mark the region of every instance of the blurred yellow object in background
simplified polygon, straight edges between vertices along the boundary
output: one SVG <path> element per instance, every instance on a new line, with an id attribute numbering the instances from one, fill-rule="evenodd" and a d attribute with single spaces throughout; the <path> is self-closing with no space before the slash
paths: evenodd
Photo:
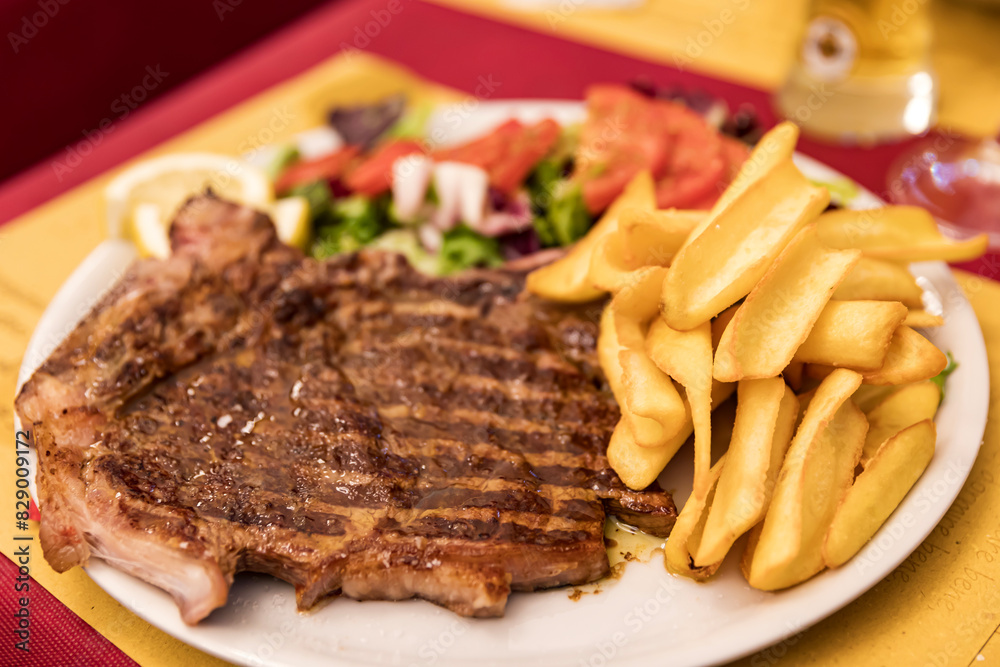
<path id="1" fill-rule="evenodd" d="M 919 134 L 930 128 L 936 120 L 939 90 L 930 62 L 931 29 L 929 0 L 900 3 L 887 0 L 813 0 L 796 60 L 784 85 L 776 94 L 776 103 L 785 116 L 798 122 L 805 132 L 830 140 L 868 143 Z"/>
<path id="2" fill-rule="evenodd" d="M 647 60 L 767 90 L 777 89 L 786 78 L 796 54 L 796 45 L 808 13 L 808 0 L 648 0 L 639 7 L 614 11 L 584 9 L 569 1 L 549 10 L 523 8 L 505 0 L 431 0 L 436 3 L 511 21 L 560 38 L 579 41 Z M 945 1 L 930 3 L 929 16 L 934 31 L 930 59 L 940 87 L 938 126 L 971 136 L 991 137 L 1000 132 L 1000 85 L 989 84 L 1000 80 L 1000 12 L 990 13 Z M 901 8 L 912 3 L 898 0 Z"/>

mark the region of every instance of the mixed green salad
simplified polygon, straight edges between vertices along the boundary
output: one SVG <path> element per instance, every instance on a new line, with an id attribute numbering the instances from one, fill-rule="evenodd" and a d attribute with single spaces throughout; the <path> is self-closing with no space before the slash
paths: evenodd
<path id="1" fill-rule="evenodd" d="M 279 197 L 297 196 L 307 200 L 312 233 L 310 253 L 318 259 L 367 247 L 399 252 L 426 274 L 446 275 L 474 266 L 496 266 L 548 247 L 568 246 L 584 236 L 599 216 L 640 170 L 649 170 L 655 178 L 660 207 L 709 208 L 747 156 L 748 149 L 743 142 L 721 133 L 705 116 L 676 98 L 667 99 L 633 87 L 609 85 L 588 90 L 586 121 L 565 127 L 548 118 L 531 124 L 511 118 L 475 140 L 460 145 L 438 146 L 426 138 L 425 130 L 432 108 L 408 105 L 399 95 L 372 105 L 337 108 L 328 113 L 329 126 L 338 138 L 337 147 L 319 155 L 301 155 L 292 145 L 279 148 L 268 167 Z M 611 119 L 618 123 L 616 132 L 609 135 L 607 128 Z"/>

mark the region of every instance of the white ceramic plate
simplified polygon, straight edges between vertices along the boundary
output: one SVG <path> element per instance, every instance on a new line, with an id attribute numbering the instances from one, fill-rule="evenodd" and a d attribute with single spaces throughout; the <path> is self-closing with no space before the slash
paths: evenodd
<path id="1" fill-rule="evenodd" d="M 170 596 L 97 560 L 86 569 L 98 584 L 130 610 L 178 639 L 237 664 L 278 666 L 339 665 L 571 665 L 578 666 L 671 664 L 676 666 L 712 664 L 735 659 L 792 636 L 866 592 L 905 559 L 934 528 L 960 490 L 977 456 L 987 415 L 988 383 L 986 355 L 978 321 L 943 263 L 927 263 L 914 266 L 933 303 L 942 309 L 946 325 L 929 333 L 935 345 L 952 353 L 960 365 L 947 383 L 947 397 L 937 417 L 938 447 L 932 463 L 896 512 L 861 554 L 838 570 L 826 572 L 799 586 L 773 595 L 751 589 L 737 570 L 736 548 L 715 579 L 702 585 L 666 574 L 659 555 L 650 562 L 629 564 L 620 580 L 600 585 L 600 594 L 586 594 L 573 602 L 568 588 L 512 596 L 503 619 L 467 620 L 424 601 L 361 603 L 341 598 L 307 614 L 296 613 L 292 586 L 263 575 L 240 575 L 232 588 L 229 603 L 195 628 L 184 625 Z M 134 251 L 126 241 L 109 241 L 98 247 L 68 280 L 46 311 L 31 341 L 19 376 L 22 383 L 134 257 Z M 579 102 L 496 102 L 442 111 L 431 121 L 450 139 L 473 136 L 513 114 L 530 120 L 552 112 L 566 122 L 582 116 Z M 673 490 L 679 507 L 690 492 L 690 451 L 683 451 L 660 478 L 665 488 Z M 830 181 L 845 177 L 803 156 L 797 161 L 811 179 Z M 863 191 L 851 204 L 857 208 L 881 205 L 875 196 Z"/>

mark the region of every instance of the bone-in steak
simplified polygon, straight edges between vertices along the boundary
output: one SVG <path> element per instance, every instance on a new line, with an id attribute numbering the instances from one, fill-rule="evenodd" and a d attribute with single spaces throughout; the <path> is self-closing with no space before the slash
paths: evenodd
<path id="1" fill-rule="evenodd" d="M 477 271 L 449 280 L 424 277 L 395 255 L 365 252 L 318 263 L 279 243 L 267 217 L 208 196 L 189 201 L 172 226 L 170 259 L 137 261 L 25 385 L 15 405 L 26 427 L 33 427 L 40 463 L 38 478 L 43 552 L 54 568 L 63 572 L 95 555 L 172 593 L 187 623 L 195 623 L 223 604 L 236 571 L 263 571 L 294 584 L 301 609 L 337 592 L 356 599 L 426 598 L 466 616 L 501 615 L 509 592 L 593 581 L 609 570 L 602 533 L 606 510 L 659 535 L 668 534 L 676 514 L 670 495 L 660 490 L 629 491 L 610 469 L 604 451 L 619 413 L 595 359 L 595 313 L 545 304 L 522 295 L 523 275 L 508 271 Z"/>

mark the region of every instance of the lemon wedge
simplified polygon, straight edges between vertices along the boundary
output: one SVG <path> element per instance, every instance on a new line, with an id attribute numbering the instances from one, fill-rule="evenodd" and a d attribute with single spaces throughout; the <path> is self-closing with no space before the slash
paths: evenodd
<path id="1" fill-rule="evenodd" d="M 164 219 L 160 205 L 149 203 L 141 203 L 136 206 L 132 217 L 128 236 L 135 244 L 141 257 L 151 257 L 166 258 L 170 253 L 170 245 L 168 233 L 169 220 Z"/>
<path id="2" fill-rule="evenodd" d="M 275 226 L 278 238 L 286 244 L 306 250 L 311 240 L 310 208 L 308 200 L 299 196 L 293 196 L 276 200 L 265 210 L 271 218 Z"/>
<path id="3" fill-rule="evenodd" d="M 105 190 L 109 233 L 113 238 L 131 234 L 136 242 L 141 233 L 151 233 L 152 216 L 155 210 L 165 230 L 183 203 L 190 197 L 210 189 L 219 196 L 264 210 L 274 199 L 272 183 L 264 171 L 238 159 L 223 155 L 207 153 L 168 154 L 141 162 L 121 173 L 108 184 Z M 141 222 L 136 218 L 140 207 L 143 211 Z"/>

